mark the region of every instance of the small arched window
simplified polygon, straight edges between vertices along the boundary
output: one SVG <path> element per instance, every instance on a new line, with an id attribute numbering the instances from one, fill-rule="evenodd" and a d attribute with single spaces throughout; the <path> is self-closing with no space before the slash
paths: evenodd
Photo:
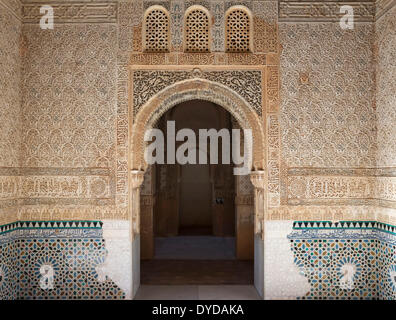
<path id="1" fill-rule="evenodd" d="M 210 24 L 209 13 L 204 7 L 200 6 L 194 6 L 189 8 L 186 12 L 185 17 L 185 43 L 184 47 L 186 52 L 209 52 L 210 40 Z"/>
<path id="2" fill-rule="evenodd" d="M 229 9 L 226 15 L 226 52 L 246 52 L 250 51 L 251 47 L 250 40 L 251 42 L 251 20 L 250 15 L 245 7 L 237 6 Z"/>
<path id="3" fill-rule="evenodd" d="M 165 8 L 158 6 L 151 6 L 147 11 L 145 15 L 144 24 L 144 35 L 145 51 L 150 52 L 165 52 L 169 51 L 169 33 L 170 28 L 169 15 Z"/>

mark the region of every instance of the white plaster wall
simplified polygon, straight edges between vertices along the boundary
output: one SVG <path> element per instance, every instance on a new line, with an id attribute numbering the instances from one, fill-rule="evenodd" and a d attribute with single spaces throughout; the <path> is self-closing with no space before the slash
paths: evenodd
<path id="1" fill-rule="evenodd" d="M 294 259 L 289 240 L 286 236 L 292 232 L 292 225 L 293 221 L 266 221 L 264 226 L 265 230 L 265 240 L 261 241 L 260 236 L 255 236 L 255 286 L 260 295 L 267 299 L 296 299 L 296 297 L 305 295 L 310 289 L 308 281 L 300 272 L 294 263 Z M 105 274 L 115 282 L 125 293 L 127 299 L 133 299 L 140 285 L 140 239 L 137 235 L 132 243 L 130 239 L 130 225 L 129 221 L 116 220 L 103 220 L 103 236 L 105 240 L 108 253 L 105 263 L 102 267 Z"/>
<path id="2" fill-rule="evenodd" d="M 132 287 L 132 298 L 135 297 L 135 296 L 140 285 L 140 236 L 136 234 L 135 238 L 132 243 L 132 267 L 133 275 L 132 282 L 133 280 Z"/>
<path id="3" fill-rule="evenodd" d="M 290 243 L 286 236 L 291 233 L 293 221 L 266 221 L 264 228 L 265 232 L 264 249 L 264 299 L 296 299 L 296 297 L 304 295 L 311 289 L 307 279 L 300 272 L 298 268 L 294 263 L 294 258 Z"/>
<path id="4" fill-rule="evenodd" d="M 130 238 L 130 222 L 121 220 L 103 220 L 103 237 L 105 240 L 105 244 L 108 254 L 104 264 L 102 267 L 103 272 L 119 286 L 125 293 L 127 299 L 132 299 L 134 295 L 134 290 L 132 282 L 132 244 Z"/>
<path id="5" fill-rule="evenodd" d="M 264 297 L 264 260 L 263 262 L 264 256 L 264 242 L 261 238 L 261 234 L 255 234 L 254 241 L 254 284 L 257 291 L 261 297 Z"/>

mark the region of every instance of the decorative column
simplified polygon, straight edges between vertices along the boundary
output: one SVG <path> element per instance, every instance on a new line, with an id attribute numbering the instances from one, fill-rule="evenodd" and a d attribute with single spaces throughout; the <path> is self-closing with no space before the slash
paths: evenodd
<path id="1" fill-rule="evenodd" d="M 249 175 L 237 175 L 235 178 L 235 203 L 236 225 L 236 255 L 237 259 L 254 259 L 254 234 L 255 230 L 254 226 L 255 222 L 254 193 L 254 188 Z"/>
<path id="2" fill-rule="evenodd" d="M 140 187 L 144 180 L 144 171 L 138 170 L 131 170 L 130 178 L 131 188 L 131 209 L 130 214 L 131 214 L 130 218 L 131 224 L 131 240 L 134 240 L 135 236 L 140 234 Z"/>
<path id="3" fill-rule="evenodd" d="M 154 215 L 155 193 L 155 176 L 156 166 L 152 165 L 148 166 L 144 176 L 144 180 L 140 190 L 140 255 L 142 260 L 147 259 L 152 259 L 154 256 Z"/>
<path id="4" fill-rule="evenodd" d="M 255 208 L 255 215 L 254 226 L 255 234 L 261 234 L 261 240 L 264 240 L 264 224 L 265 202 L 264 194 L 265 178 L 265 171 L 251 171 L 250 178 L 252 183 L 254 187 L 254 194 L 255 198 L 254 202 Z"/>
<path id="5" fill-rule="evenodd" d="M 254 187 L 254 193 L 255 197 L 254 202 L 255 209 L 254 230 L 255 234 L 254 236 L 255 240 L 254 251 L 254 284 L 256 289 L 261 297 L 265 298 L 264 287 L 265 278 L 264 275 L 264 255 L 265 251 L 264 236 L 264 224 L 265 202 L 264 193 L 265 183 L 266 179 L 264 171 L 253 171 L 250 175 L 251 181 Z"/>

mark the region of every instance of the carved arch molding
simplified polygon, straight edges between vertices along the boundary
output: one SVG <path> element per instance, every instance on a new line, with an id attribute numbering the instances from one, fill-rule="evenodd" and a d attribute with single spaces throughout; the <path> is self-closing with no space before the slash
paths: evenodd
<path id="1" fill-rule="evenodd" d="M 269 75 L 271 69 L 266 66 L 240 66 L 236 67 L 228 66 L 198 66 L 173 66 L 145 66 L 129 65 L 129 124 L 130 131 L 129 142 L 129 178 L 130 218 L 132 222 L 132 236 L 139 234 L 140 216 L 140 195 L 139 190 L 144 178 L 144 173 L 147 168 L 144 158 L 144 152 L 145 148 L 144 135 L 147 129 L 153 128 L 160 117 L 168 110 L 180 103 L 195 99 L 210 101 L 219 105 L 231 113 L 242 129 L 252 129 L 253 137 L 253 158 L 251 179 L 256 190 L 255 221 L 255 233 L 263 235 L 263 226 L 264 213 L 269 193 L 266 184 L 268 180 L 267 169 L 271 156 L 268 152 L 268 142 L 273 131 L 267 128 L 267 118 L 271 122 L 270 126 L 275 126 L 276 132 L 277 122 L 272 120 L 271 115 L 267 114 L 268 96 L 265 90 L 271 85 Z"/>
<path id="2" fill-rule="evenodd" d="M 215 103 L 229 111 L 243 129 L 251 129 L 253 134 L 253 155 L 252 170 L 263 170 L 265 166 L 265 138 L 264 121 L 262 115 L 262 73 L 256 70 L 206 71 L 194 67 L 189 70 L 169 71 L 159 71 L 135 70 L 131 72 L 132 85 L 131 110 L 132 123 L 131 138 L 131 170 L 146 170 L 147 166 L 144 160 L 144 134 L 147 129 L 151 129 L 159 119 L 166 111 L 183 102 L 196 99 L 205 100 Z"/>

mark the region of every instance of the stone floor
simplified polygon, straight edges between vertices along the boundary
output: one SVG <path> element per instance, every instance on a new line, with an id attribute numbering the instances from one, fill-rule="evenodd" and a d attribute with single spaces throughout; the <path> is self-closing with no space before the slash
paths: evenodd
<path id="1" fill-rule="evenodd" d="M 155 254 L 154 259 L 164 259 L 169 260 L 173 259 L 180 260 L 230 260 L 235 259 L 235 237 L 197 236 L 179 236 L 175 237 L 155 237 Z"/>
<path id="2" fill-rule="evenodd" d="M 253 285 L 179 285 L 175 286 L 163 285 L 141 285 L 135 298 L 137 300 L 257 300 L 261 299 Z"/>
<path id="3" fill-rule="evenodd" d="M 198 236 L 196 235 L 190 236 L 155 238 L 155 254 L 154 259 L 141 261 L 141 285 L 184 286 L 200 286 L 204 290 L 205 286 L 220 285 L 252 285 L 254 280 L 254 264 L 253 260 L 237 260 L 235 257 L 235 238 L 229 237 L 217 237 L 204 235 Z"/>
<path id="4" fill-rule="evenodd" d="M 240 260 L 154 260 L 145 260 L 141 261 L 141 284 L 158 285 L 248 285 L 252 285 L 254 280 L 254 265 L 253 260 L 246 261 Z"/>

